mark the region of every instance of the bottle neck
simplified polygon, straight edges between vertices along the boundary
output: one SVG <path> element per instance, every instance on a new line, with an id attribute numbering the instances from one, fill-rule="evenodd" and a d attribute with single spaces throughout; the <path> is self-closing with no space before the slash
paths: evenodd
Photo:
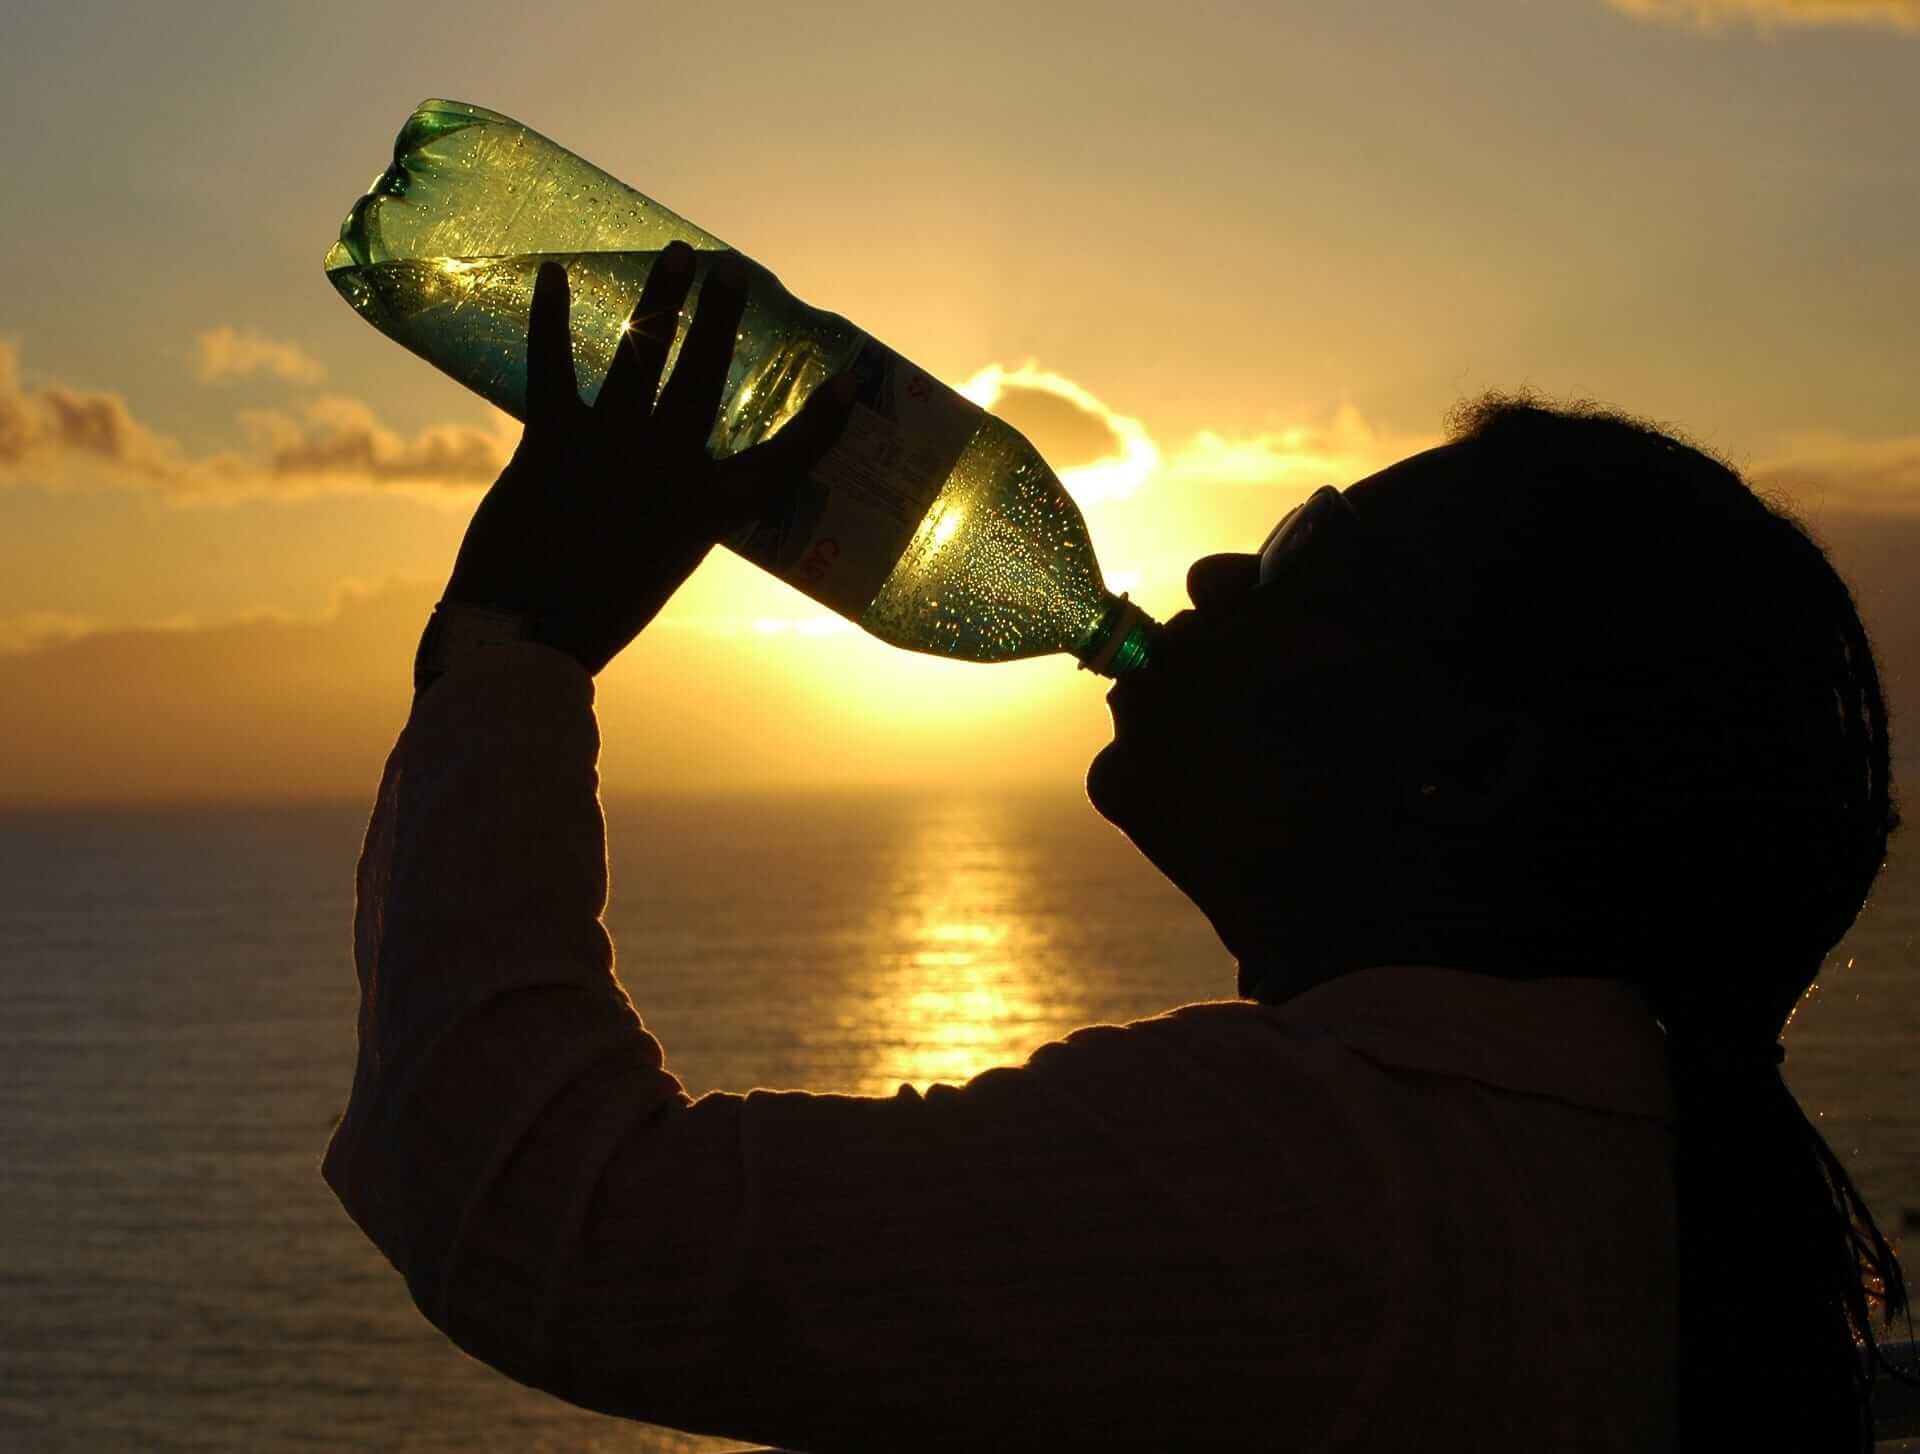
<path id="1" fill-rule="evenodd" d="M 1105 613 L 1082 649 L 1076 653 L 1081 668 L 1103 676 L 1118 677 L 1147 665 L 1158 624 L 1124 594 L 1117 596 L 1107 595 Z"/>

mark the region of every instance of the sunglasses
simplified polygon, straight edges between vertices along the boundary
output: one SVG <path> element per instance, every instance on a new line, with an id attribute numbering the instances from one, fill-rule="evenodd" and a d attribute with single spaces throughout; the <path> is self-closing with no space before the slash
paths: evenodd
<path id="1" fill-rule="evenodd" d="M 1382 640 L 1441 659 L 1456 658 L 1462 646 L 1459 588 L 1443 578 L 1432 558 L 1409 543 L 1377 531 L 1358 514 L 1345 492 L 1331 485 L 1320 488 L 1281 519 L 1260 548 L 1256 587 L 1278 586 L 1275 596 L 1305 595 L 1376 634 Z"/>
<path id="2" fill-rule="evenodd" d="M 1259 552 L 1258 585 L 1263 586 L 1292 574 L 1303 554 L 1310 551 L 1319 556 L 1323 548 L 1333 552 L 1333 558 L 1360 568 L 1372 558 L 1366 537 L 1367 532 L 1344 493 L 1334 485 L 1323 486 L 1281 518 L 1267 537 Z"/>

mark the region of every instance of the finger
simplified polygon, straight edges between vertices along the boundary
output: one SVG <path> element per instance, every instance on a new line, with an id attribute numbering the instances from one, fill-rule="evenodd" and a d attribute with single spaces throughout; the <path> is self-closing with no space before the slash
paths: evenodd
<path id="1" fill-rule="evenodd" d="M 660 378 L 678 330 L 679 317 L 693 278 L 693 251 L 685 242 L 674 241 L 657 257 L 619 339 L 614 358 L 593 409 L 604 429 L 645 430 L 658 391 Z"/>
<path id="2" fill-rule="evenodd" d="M 748 274 L 738 254 L 727 254 L 714 263 L 704 283 L 686 337 L 655 414 L 651 441 L 656 452 L 671 458 L 683 458 L 701 449 L 713 431 L 746 303 Z"/>
<path id="3" fill-rule="evenodd" d="M 783 492 L 805 479 L 841 438 L 855 395 L 855 380 L 848 372 L 817 388 L 802 409 L 767 441 L 720 462 L 707 484 L 702 503 L 713 538 L 724 538 L 769 512 Z"/>
<path id="4" fill-rule="evenodd" d="M 570 288 L 566 271 L 558 262 L 543 261 L 536 274 L 529 316 L 527 364 L 527 406 L 529 420 L 562 419 L 578 407 L 579 399 L 570 332 Z"/>

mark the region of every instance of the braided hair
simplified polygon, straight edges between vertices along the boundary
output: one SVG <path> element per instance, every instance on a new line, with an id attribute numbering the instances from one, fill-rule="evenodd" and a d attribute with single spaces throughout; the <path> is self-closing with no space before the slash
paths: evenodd
<path id="1" fill-rule="evenodd" d="M 1886 709 L 1870 643 L 1848 588 L 1816 541 L 1782 504 L 1759 497 L 1728 464 L 1656 427 L 1584 404 L 1553 406 L 1524 394 L 1486 396 L 1455 408 L 1448 432 L 1473 458 L 1472 479 L 1446 507 L 1465 511 L 1478 538 L 1459 631 L 1487 668 L 1473 689 L 1526 703 L 1552 723 L 1558 744 L 1541 822 L 1543 873 L 1563 922 L 1644 990 L 1666 1032 L 1676 1107 L 1674 1164 L 1679 1242 L 1677 1446 L 1860 1451 L 1871 1447 L 1872 1303 L 1891 1320 L 1907 1306 L 1900 1265 L 1843 1165 L 1801 1108 L 1779 1070 L 1778 1037 L 1830 952 L 1863 907 L 1899 821 L 1891 781 Z"/>

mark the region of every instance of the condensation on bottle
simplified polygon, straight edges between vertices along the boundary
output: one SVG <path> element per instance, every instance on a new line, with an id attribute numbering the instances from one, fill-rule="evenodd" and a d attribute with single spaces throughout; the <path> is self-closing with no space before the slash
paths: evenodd
<path id="1" fill-rule="evenodd" d="M 1026 437 L 835 315 L 800 303 L 764 268 L 745 259 L 749 280 L 746 310 L 709 451 L 719 459 L 769 438 L 826 378 L 851 369 L 858 389 L 843 436 L 807 477 L 781 493 L 782 504 L 726 543 L 738 553 L 887 642 L 912 650 L 989 663 L 1065 651 L 1091 670 L 1113 676 L 1144 666 L 1156 626 L 1136 605 L 1106 589 L 1080 510 Z M 419 106 L 398 133 L 392 161 L 351 209 L 324 264 L 330 281 L 365 320 L 511 415 L 525 419 L 527 327 L 535 274 L 548 259 L 564 264 L 570 281 L 572 352 L 583 395 L 593 399 L 606 375 L 628 315 L 662 249 L 678 239 L 696 250 L 694 294 L 726 244 L 516 121 L 472 105 L 434 99 Z"/>

